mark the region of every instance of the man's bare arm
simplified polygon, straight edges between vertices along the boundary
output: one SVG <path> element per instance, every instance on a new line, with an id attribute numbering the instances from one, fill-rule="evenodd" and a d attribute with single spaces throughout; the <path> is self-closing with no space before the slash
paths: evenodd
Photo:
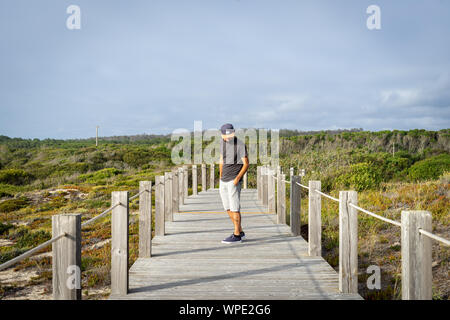
<path id="1" fill-rule="evenodd" d="M 237 185 L 247 170 L 249 166 L 249 164 L 248 157 L 245 157 L 241 159 L 243 163 L 243 167 L 241 169 L 239 173 L 236 177 L 234 181 L 234 185 Z"/>

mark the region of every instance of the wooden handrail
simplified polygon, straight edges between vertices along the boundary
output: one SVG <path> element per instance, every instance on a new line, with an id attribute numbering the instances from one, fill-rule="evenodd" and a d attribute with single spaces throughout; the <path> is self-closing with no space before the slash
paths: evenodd
<path id="1" fill-rule="evenodd" d="M 431 288 L 431 246 L 429 242 L 432 239 L 450 247 L 450 241 L 431 232 L 431 214 L 427 211 L 402 211 L 402 222 L 389 219 L 357 206 L 357 192 L 341 191 L 339 199 L 320 191 L 320 181 L 309 181 L 309 187 L 300 183 L 300 176 L 294 176 L 291 167 L 290 173 L 291 181 L 286 181 L 279 166 L 276 174 L 272 174 L 269 166 L 257 166 L 257 177 L 258 200 L 262 201 L 263 205 L 268 206 L 275 194 L 271 195 L 272 189 L 267 187 L 275 178 L 278 182 L 278 188 L 286 188 L 282 183 L 291 183 L 291 211 L 291 229 L 293 235 L 300 235 L 300 227 L 300 202 L 292 198 L 293 194 L 300 200 L 301 195 L 298 186 L 309 190 L 308 236 L 309 250 L 309 255 L 321 255 L 320 241 L 321 235 L 321 215 L 320 196 L 339 202 L 340 236 L 339 275 L 340 291 L 345 292 L 357 292 L 357 217 L 356 212 L 360 211 L 375 218 L 402 228 L 402 299 L 431 299 L 432 295 Z M 277 203 L 281 203 L 284 199 L 278 199 Z M 278 192 L 278 198 L 283 194 Z M 267 179 L 270 175 L 274 179 Z M 412 269 L 417 265 L 417 269 Z"/>

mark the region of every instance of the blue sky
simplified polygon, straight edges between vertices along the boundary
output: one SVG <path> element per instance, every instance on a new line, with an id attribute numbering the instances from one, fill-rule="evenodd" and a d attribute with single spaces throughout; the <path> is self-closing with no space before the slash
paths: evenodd
<path id="1" fill-rule="evenodd" d="M 424 128 L 434 130 L 450 127 L 450 2 L 443 0 L 392 1 L 378 0 L 315 1 L 207 0 L 172 1 L 42 0 L 38 1 L 2 0 L 0 4 L 0 134 L 14 137 L 37 138 L 83 138 L 95 136 L 95 125 L 100 125 L 100 135 L 104 136 L 149 133 L 169 133 L 178 128 L 193 129 L 193 120 L 203 120 L 203 129 L 216 128 L 227 121 L 238 127 L 289 128 L 303 130 L 314 130 L 361 127 L 367 130 Z M 381 7 L 381 30 L 368 30 L 366 26 L 366 9 L 371 3 Z M 73 3 L 81 8 L 81 30 L 67 30 L 66 25 L 66 8 Z"/>

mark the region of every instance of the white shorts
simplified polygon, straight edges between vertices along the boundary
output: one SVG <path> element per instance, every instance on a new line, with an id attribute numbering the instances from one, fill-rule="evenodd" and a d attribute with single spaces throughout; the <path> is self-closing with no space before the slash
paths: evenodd
<path id="1" fill-rule="evenodd" d="M 233 180 L 228 182 L 224 182 L 220 179 L 219 188 L 219 192 L 222 200 L 223 206 L 226 211 L 229 210 L 233 212 L 240 212 L 240 195 L 242 183 L 242 178 L 236 187 L 234 184 Z"/>

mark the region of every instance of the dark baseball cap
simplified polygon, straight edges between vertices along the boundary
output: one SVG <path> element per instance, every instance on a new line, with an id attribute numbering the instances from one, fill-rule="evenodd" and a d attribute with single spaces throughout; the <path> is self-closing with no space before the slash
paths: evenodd
<path id="1" fill-rule="evenodd" d="M 232 124 L 228 123 L 227 123 L 223 125 L 222 125 L 220 130 L 223 135 L 228 135 L 234 132 L 234 128 Z"/>

